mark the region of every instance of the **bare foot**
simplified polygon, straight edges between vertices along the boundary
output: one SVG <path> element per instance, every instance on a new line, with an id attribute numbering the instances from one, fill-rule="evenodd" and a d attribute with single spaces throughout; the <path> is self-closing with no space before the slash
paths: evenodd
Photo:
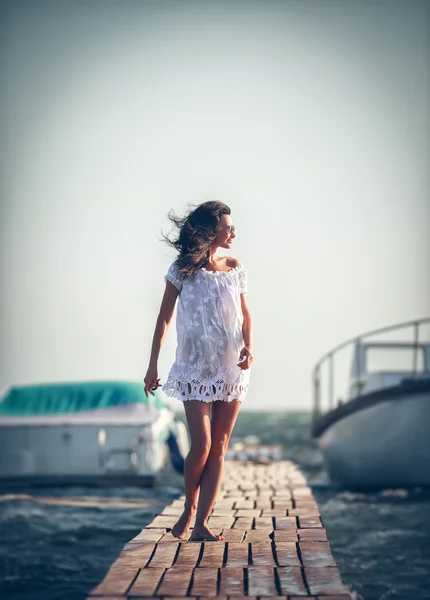
<path id="1" fill-rule="evenodd" d="M 190 541 L 222 541 L 225 539 L 223 535 L 218 535 L 214 533 L 206 526 L 193 527 L 194 528 L 190 537 Z"/>
<path id="2" fill-rule="evenodd" d="M 189 530 L 195 511 L 185 509 L 180 517 L 171 530 L 172 535 L 176 538 L 180 539 L 184 539 L 187 537 Z"/>

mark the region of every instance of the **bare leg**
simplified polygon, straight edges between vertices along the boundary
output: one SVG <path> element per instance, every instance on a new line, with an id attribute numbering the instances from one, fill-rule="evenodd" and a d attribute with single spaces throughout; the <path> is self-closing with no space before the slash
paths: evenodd
<path id="1" fill-rule="evenodd" d="M 225 455 L 241 404 L 238 400 L 233 400 L 229 402 L 218 401 L 212 402 L 211 436 L 211 445 L 209 454 L 200 482 L 200 492 L 196 517 L 194 528 L 190 539 L 195 540 L 202 540 L 213 541 L 224 540 L 223 536 L 215 534 L 209 529 L 207 522 L 218 492 L 221 482 Z"/>
<path id="2" fill-rule="evenodd" d="M 197 500 L 199 492 L 199 485 L 201 477 L 207 458 L 209 454 L 211 441 L 210 404 L 197 400 L 189 400 L 184 402 L 184 407 L 191 439 L 190 450 L 185 460 L 184 469 L 185 502 L 184 510 L 181 516 L 175 524 L 171 531 L 173 536 L 182 539 L 186 537 L 197 507 Z"/>

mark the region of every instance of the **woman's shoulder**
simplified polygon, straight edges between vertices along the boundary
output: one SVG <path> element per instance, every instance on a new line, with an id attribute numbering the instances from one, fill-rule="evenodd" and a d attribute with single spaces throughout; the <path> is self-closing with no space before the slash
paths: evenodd
<path id="1" fill-rule="evenodd" d="M 234 257 L 227 256 L 226 259 L 226 266 L 227 266 L 232 269 L 242 265 L 243 266 L 241 262 L 238 258 Z"/>

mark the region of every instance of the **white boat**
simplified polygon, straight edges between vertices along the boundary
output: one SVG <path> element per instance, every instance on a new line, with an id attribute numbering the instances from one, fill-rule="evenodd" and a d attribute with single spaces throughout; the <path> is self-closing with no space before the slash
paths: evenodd
<path id="1" fill-rule="evenodd" d="M 370 488 L 380 489 L 422 486 L 430 486 L 430 344 L 420 340 L 420 331 L 430 324 L 430 317 L 379 329 L 359 336 L 340 345 L 328 352 L 313 369 L 314 403 L 312 433 L 318 439 L 329 478 L 334 483 L 349 489 Z M 336 387 L 335 376 L 335 362 L 339 363 L 339 353 L 349 348 L 353 350 L 346 400 L 339 399 L 335 407 L 333 401 Z M 413 332 L 413 340 L 379 341 L 370 338 L 391 335 L 394 330 L 397 336 L 403 338 L 411 327 Z M 328 409 L 323 398 L 325 389 L 328 400 Z M 327 378 L 323 377 L 324 368 Z"/>
<path id="2" fill-rule="evenodd" d="M 32 483 L 48 485 L 57 484 L 111 485 L 126 484 L 152 485 L 170 453 L 176 468 L 181 469 L 183 458 L 188 450 L 188 436 L 184 424 L 174 420 L 174 413 L 158 390 L 147 398 L 144 392 L 144 383 L 117 381 L 57 383 L 10 387 L 0 402 L 0 483 Z"/>

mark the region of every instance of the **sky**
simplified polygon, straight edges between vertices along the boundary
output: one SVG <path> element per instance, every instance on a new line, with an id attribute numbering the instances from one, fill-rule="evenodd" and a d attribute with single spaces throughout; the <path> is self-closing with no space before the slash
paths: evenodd
<path id="1" fill-rule="evenodd" d="M 13 385 L 62 381 L 143 380 L 148 364 L 154 327 L 165 286 L 164 276 L 176 253 L 160 237 L 171 232 L 168 210 L 181 214 L 202 201 L 219 200 L 230 206 L 237 237 L 228 253 L 240 259 L 249 272 L 248 301 L 254 325 L 254 355 L 249 390 L 242 409 L 310 410 L 312 405 L 312 367 L 333 346 L 368 330 L 430 316 L 429 163 L 430 125 L 430 6 L 425 0 L 357 0 L 211 1 L 11 0 L 2 2 L 0 119 L 1 139 L 0 281 L 1 285 L 0 395 Z M 176 349 L 176 324 L 173 320 L 161 350 L 158 368 L 162 384 L 166 380 Z"/>

